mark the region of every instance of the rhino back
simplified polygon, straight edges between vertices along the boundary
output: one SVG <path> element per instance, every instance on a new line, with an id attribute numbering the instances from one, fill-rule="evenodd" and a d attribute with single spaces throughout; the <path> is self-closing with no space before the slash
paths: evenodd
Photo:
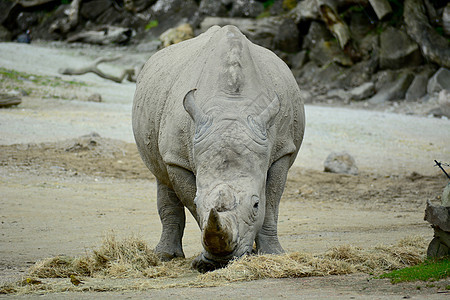
<path id="1" fill-rule="evenodd" d="M 293 161 L 303 138 L 304 118 L 303 104 L 297 84 L 286 64 L 270 51 L 251 43 L 233 26 L 220 27 L 214 26 L 205 33 L 193 39 L 166 48 L 158 52 L 149 59 L 139 76 L 134 100 L 133 115 L 133 128 L 138 148 L 145 163 L 156 177 L 170 186 L 166 166 L 170 164 L 178 165 L 195 173 L 192 156 L 192 137 L 194 132 L 193 123 L 183 106 L 183 99 L 188 91 L 197 88 L 196 99 L 198 105 L 206 110 L 217 104 L 217 95 L 238 94 L 244 99 L 251 99 L 237 104 L 236 110 L 247 110 L 251 113 L 257 113 L 265 108 L 276 93 L 282 105 L 269 133 L 273 141 L 272 154 L 272 162 L 294 149 Z"/>

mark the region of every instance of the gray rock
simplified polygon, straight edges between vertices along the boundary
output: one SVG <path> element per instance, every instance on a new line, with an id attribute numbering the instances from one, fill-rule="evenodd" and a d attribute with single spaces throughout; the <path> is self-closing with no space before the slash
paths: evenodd
<path id="1" fill-rule="evenodd" d="M 320 69 L 316 74 L 314 78 L 315 83 L 316 82 L 320 82 L 326 89 L 336 89 L 340 87 L 339 83 L 342 75 L 345 72 L 346 68 L 345 68 L 340 65 L 336 63 L 330 63 L 320 68 Z"/>
<path id="2" fill-rule="evenodd" d="M 275 36 L 273 41 L 274 45 L 273 48 L 279 50 L 290 53 L 298 52 L 300 48 L 299 41 L 299 31 L 293 19 L 287 18 L 286 17 L 278 27 L 278 32 Z"/>
<path id="3" fill-rule="evenodd" d="M 353 100 L 360 101 L 358 100 L 363 100 L 371 96 L 375 93 L 375 86 L 373 82 L 367 82 L 363 84 L 357 87 L 356 87 L 349 91 L 350 97 Z"/>
<path id="4" fill-rule="evenodd" d="M 319 66 L 323 66 L 333 62 L 343 66 L 350 66 L 353 64 L 351 60 L 342 50 L 339 45 L 336 41 L 327 41 L 321 40 L 316 43 L 311 49 L 310 55 L 310 59 L 316 62 Z"/>
<path id="5" fill-rule="evenodd" d="M 444 89 L 446 89 L 450 90 L 450 70 L 446 68 L 440 68 L 430 79 L 428 82 L 427 88 L 427 92 L 431 94 L 432 93 L 438 92 Z"/>
<path id="6" fill-rule="evenodd" d="M 303 1 L 299 1 L 299 2 L 295 8 L 291 11 L 294 17 L 297 24 L 301 21 L 306 20 L 310 20 L 319 19 L 320 15 L 319 14 L 319 1 L 315 0 L 305 0 Z"/>
<path id="7" fill-rule="evenodd" d="M 234 0 L 233 3 L 232 8 L 230 12 L 230 17 L 241 17 L 254 18 L 261 14 L 264 10 L 264 5 L 260 2 L 258 2 L 254 0 Z"/>
<path id="8" fill-rule="evenodd" d="M 95 0 L 87 2 L 82 2 L 81 11 L 80 9 L 80 14 L 85 18 L 92 21 L 96 21 L 96 19 L 110 7 L 112 6 L 112 1 L 110 0 Z"/>
<path id="9" fill-rule="evenodd" d="M 152 40 L 148 42 L 143 42 L 137 45 L 136 47 L 136 51 L 141 52 L 153 52 L 157 50 L 161 45 L 162 44 L 161 40 Z"/>
<path id="10" fill-rule="evenodd" d="M 292 58 L 292 69 L 299 69 L 303 67 L 307 60 L 307 51 L 305 50 L 303 50 L 299 52 Z"/>
<path id="11" fill-rule="evenodd" d="M 228 16 L 228 12 L 225 5 L 223 1 L 211 0 L 203 0 L 200 2 L 199 9 L 199 13 L 204 16 L 223 17 L 224 17 Z"/>
<path id="12" fill-rule="evenodd" d="M 97 93 L 93 93 L 95 94 L 91 94 L 88 98 L 88 101 L 91 102 L 102 102 L 102 98 L 101 94 Z"/>
<path id="13" fill-rule="evenodd" d="M 355 160 L 351 155 L 346 152 L 342 152 L 338 153 L 333 151 L 326 159 L 324 163 L 324 171 L 327 172 L 343 174 L 358 175 L 358 170 Z"/>
<path id="14" fill-rule="evenodd" d="M 389 27 L 380 34 L 380 68 L 385 69 L 397 69 L 412 66 L 419 66 L 422 62 L 422 57 L 418 45 L 413 41 L 409 37 L 406 33 L 392 27 Z"/>
<path id="15" fill-rule="evenodd" d="M 377 104 L 392 100 L 397 100 L 404 99 L 405 94 L 415 76 L 411 73 L 407 72 L 405 73 L 401 73 L 395 81 L 386 83 L 381 90 L 378 91 L 377 94 L 370 98 L 368 101 L 373 104 Z"/>
<path id="16" fill-rule="evenodd" d="M 449 2 L 445 8 L 444 7 L 442 18 L 442 24 L 444 32 L 447 36 L 450 36 L 450 4 Z"/>
<path id="17" fill-rule="evenodd" d="M 448 118 L 450 118 L 450 90 L 442 90 L 439 94 L 438 99 L 439 107 L 442 114 Z"/>
<path id="18" fill-rule="evenodd" d="M 346 89 L 351 89 L 360 86 L 365 83 L 372 80 L 372 74 L 374 74 L 376 69 L 378 65 L 378 61 L 376 55 L 372 59 L 364 61 L 359 62 L 356 64 L 345 70 L 341 77 L 342 77 L 339 83 L 342 87 Z"/>
<path id="19" fill-rule="evenodd" d="M 6 42 L 11 41 L 12 36 L 11 34 L 4 26 L 0 25 L 0 42 Z"/>
<path id="20" fill-rule="evenodd" d="M 159 0 L 150 8 L 150 14 L 154 17 L 151 17 L 158 20 L 158 26 L 150 29 L 147 33 L 154 37 L 159 37 L 162 33 L 171 28 L 176 27 L 181 24 L 194 22 L 194 19 L 198 17 L 196 13 L 198 10 L 198 6 L 194 0 Z"/>
<path id="21" fill-rule="evenodd" d="M 340 100 L 346 102 L 350 99 L 350 94 L 344 90 L 342 89 L 332 89 L 327 92 L 327 98 L 334 100 Z"/>
<path id="22" fill-rule="evenodd" d="M 303 49 L 308 49 L 312 48 L 318 43 L 327 40 L 331 40 L 333 37 L 329 31 L 323 23 L 320 23 L 316 21 L 312 21 L 309 28 L 308 32 L 304 38 L 303 41 Z"/>
<path id="23" fill-rule="evenodd" d="M 420 74 L 416 75 L 407 91 L 405 95 L 405 100 L 408 101 L 415 101 L 423 97 L 427 92 L 427 85 L 429 76 L 425 74 Z"/>
<path id="24" fill-rule="evenodd" d="M 444 189 L 443 192 L 441 199 L 441 205 L 446 207 L 450 207 L 450 183 L 448 183 Z"/>
<path id="25" fill-rule="evenodd" d="M 268 17 L 260 19 L 240 18 L 229 18 L 211 17 L 207 17 L 200 23 L 200 33 L 205 31 L 214 25 L 222 26 L 229 25 L 233 25 L 239 28 L 242 33 L 252 42 L 264 47 L 268 48 L 272 48 L 274 43 L 274 39 L 279 31 L 279 27 L 282 23 L 284 19 L 277 17 Z"/>

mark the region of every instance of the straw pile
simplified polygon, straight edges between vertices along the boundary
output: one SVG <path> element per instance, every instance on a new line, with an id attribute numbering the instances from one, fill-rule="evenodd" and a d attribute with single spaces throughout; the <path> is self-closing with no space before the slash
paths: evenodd
<path id="1" fill-rule="evenodd" d="M 223 285 L 228 282 L 255 280 L 265 278 L 280 278 L 337 275 L 343 275 L 358 272 L 369 274 L 379 274 L 386 271 L 397 269 L 418 264 L 424 260 L 426 245 L 424 239 L 417 237 L 404 239 L 395 245 L 387 246 L 380 246 L 367 250 L 348 245 L 339 246 L 321 254 L 310 254 L 295 252 L 282 255 L 259 255 L 247 256 L 234 260 L 225 268 L 204 274 L 193 271 L 190 267 L 193 258 L 187 259 L 178 259 L 168 262 L 161 262 L 145 242 L 135 237 L 128 238 L 123 240 L 117 240 L 113 235 L 109 235 L 104 240 L 102 245 L 91 253 L 81 257 L 58 256 L 38 262 L 30 269 L 28 275 L 19 282 L 0 287 L 0 294 L 42 292 L 82 291 L 86 290 L 95 291 L 142 290 L 158 288 L 189 286 L 194 287 Z M 70 275 L 79 276 L 87 285 L 74 286 L 70 284 Z"/>

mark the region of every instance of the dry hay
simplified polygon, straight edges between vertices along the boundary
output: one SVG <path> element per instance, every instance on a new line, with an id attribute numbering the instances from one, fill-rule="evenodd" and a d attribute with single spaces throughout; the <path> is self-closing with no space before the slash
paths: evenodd
<path id="1" fill-rule="evenodd" d="M 359 272 L 370 274 L 379 274 L 385 271 L 397 269 L 418 264 L 424 260 L 426 244 L 423 238 L 417 237 L 406 238 L 395 245 L 387 246 L 381 245 L 369 250 L 347 245 L 335 247 L 322 254 L 309 254 L 297 252 L 280 255 L 255 255 L 242 257 L 233 261 L 225 268 L 204 274 L 200 274 L 190 268 L 192 259 L 176 259 L 169 262 L 161 262 L 144 241 L 135 237 L 117 240 L 114 235 L 108 235 L 99 248 L 86 255 L 79 257 L 58 256 L 41 261 L 30 268 L 28 275 L 18 282 L 0 287 L 0 294 L 43 292 L 142 290 L 189 286 L 193 287 L 216 286 L 235 281 L 247 281 L 268 278 L 285 278 L 336 275 L 344 275 Z M 85 283 L 78 286 L 72 285 L 70 281 L 71 274 L 77 276 Z"/>

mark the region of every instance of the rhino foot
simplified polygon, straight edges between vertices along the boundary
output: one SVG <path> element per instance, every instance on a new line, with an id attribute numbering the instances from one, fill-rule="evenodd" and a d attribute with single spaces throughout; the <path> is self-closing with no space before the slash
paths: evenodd
<path id="1" fill-rule="evenodd" d="M 256 242 L 256 252 L 259 254 L 281 254 L 285 252 L 280 243 L 277 236 L 270 236 L 259 233 L 257 237 Z"/>
<path id="2" fill-rule="evenodd" d="M 169 248 L 168 247 L 164 249 L 164 247 L 160 247 L 160 245 L 158 245 L 155 249 L 154 251 L 155 253 L 161 261 L 169 261 L 173 259 L 178 257 L 185 258 L 185 256 L 182 250 L 183 249 L 178 249 L 174 250 Z"/>

